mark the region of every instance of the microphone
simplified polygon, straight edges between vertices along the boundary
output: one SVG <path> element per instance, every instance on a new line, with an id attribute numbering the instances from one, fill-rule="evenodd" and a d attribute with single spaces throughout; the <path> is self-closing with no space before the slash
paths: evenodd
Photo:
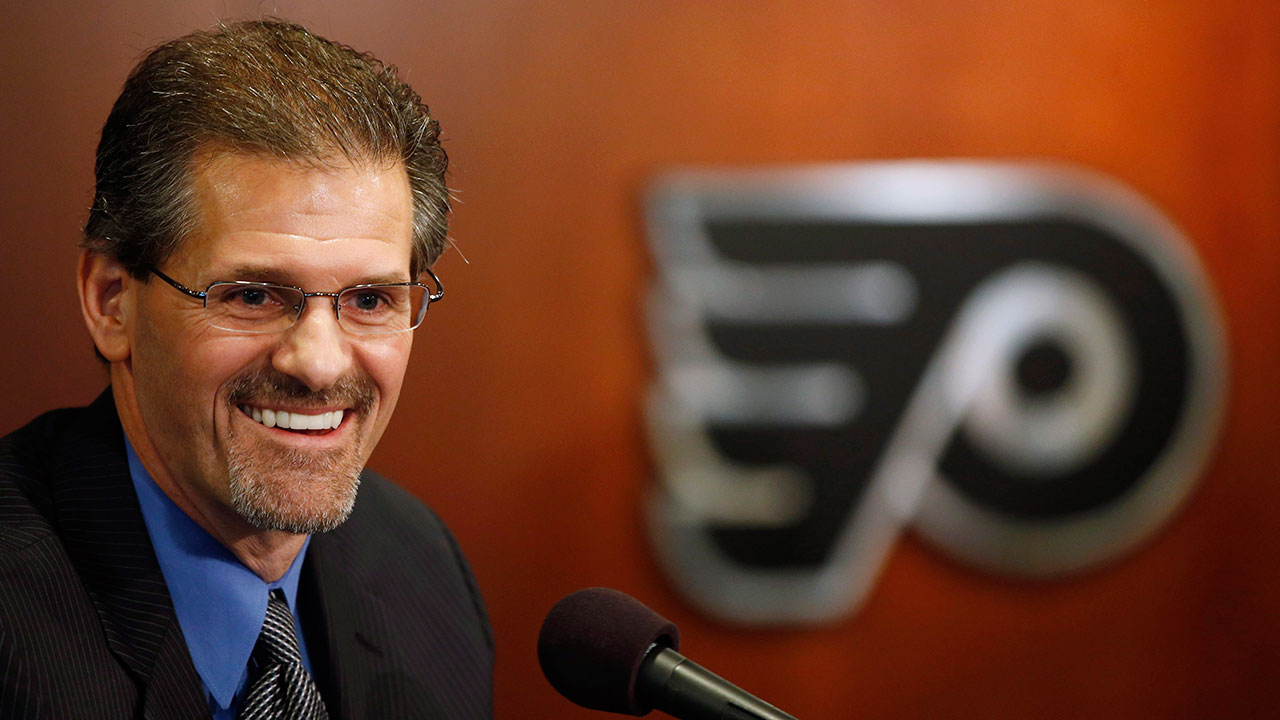
<path id="1" fill-rule="evenodd" d="M 538 637 L 538 659 L 545 676 L 556 690 L 575 703 L 591 709 L 640 716 L 655 708 L 682 720 L 798 720 L 777 708 L 753 696 L 685 658 L 679 651 L 679 632 L 676 626 L 627 594 L 607 588 L 588 588 L 572 593 L 555 604 L 544 621 Z"/>

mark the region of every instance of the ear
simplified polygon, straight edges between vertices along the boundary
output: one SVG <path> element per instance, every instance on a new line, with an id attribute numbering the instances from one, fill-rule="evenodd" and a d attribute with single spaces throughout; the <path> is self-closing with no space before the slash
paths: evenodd
<path id="1" fill-rule="evenodd" d="M 98 252 L 87 250 L 82 252 L 77 269 L 77 282 L 83 316 L 88 330 L 98 350 L 107 361 L 112 363 L 126 361 L 131 355 L 129 325 L 132 321 L 133 297 L 132 287 L 135 281 L 118 261 Z"/>

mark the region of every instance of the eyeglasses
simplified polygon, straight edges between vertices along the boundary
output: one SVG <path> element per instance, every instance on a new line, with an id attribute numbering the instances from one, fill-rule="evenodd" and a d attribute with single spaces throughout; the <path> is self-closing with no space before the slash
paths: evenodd
<path id="1" fill-rule="evenodd" d="M 219 281 L 211 283 L 203 292 L 192 290 L 153 268 L 151 272 L 179 291 L 202 301 L 208 322 L 216 328 L 239 333 L 262 334 L 281 332 L 291 327 L 302 314 L 308 297 L 331 297 L 338 324 L 348 332 L 361 335 L 387 334 L 411 331 L 420 325 L 430 304 L 443 298 L 443 290 L 439 279 L 429 270 L 424 271 L 435 286 L 434 290 L 421 283 L 380 283 L 357 285 L 334 292 L 305 292 L 299 287 L 247 281 Z"/>

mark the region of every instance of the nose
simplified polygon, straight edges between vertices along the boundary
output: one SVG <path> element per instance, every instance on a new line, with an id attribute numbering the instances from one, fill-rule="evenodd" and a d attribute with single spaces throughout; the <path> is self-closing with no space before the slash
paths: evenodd
<path id="1" fill-rule="evenodd" d="M 351 343 L 345 331 L 339 326 L 331 302 L 309 302 L 294 325 L 283 333 L 272 357 L 273 367 L 279 371 L 295 377 L 313 390 L 320 390 L 331 386 L 350 371 L 353 360 Z"/>

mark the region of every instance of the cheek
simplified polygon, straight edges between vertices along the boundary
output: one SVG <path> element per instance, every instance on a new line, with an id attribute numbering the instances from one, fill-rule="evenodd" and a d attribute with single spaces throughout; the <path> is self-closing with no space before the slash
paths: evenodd
<path id="1" fill-rule="evenodd" d="M 412 343 L 412 335 L 408 334 L 404 338 L 394 337 L 375 343 L 371 343 L 361 349 L 359 356 L 365 371 L 379 388 L 381 405 L 380 414 L 386 417 L 394 407 L 401 389 L 410 354 Z"/>
<path id="2" fill-rule="evenodd" d="M 130 361 L 139 397 L 164 405 L 172 404 L 183 389 L 185 374 L 182 369 L 189 366 L 184 356 L 184 350 L 188 344 L 184 333 L 166 318 L 141 313 L 133 330 L 133 341 Z"/>
<path id="3" fill-rule="evenodd" d="M 204 424 L 222 405 L 221 391 L 232 378 L 261 364 L 267 355 L 261 337 L 224 335 L 202 322 L 187 323 L 176 331 L 151 323 L 141 322 L 138 327 L 139 351 L 134 356 L 134 370 L 139 383 L 139 392 L 151 395 L 156 404 L 169 407 L 171 421 L 184 426 Z"/>

